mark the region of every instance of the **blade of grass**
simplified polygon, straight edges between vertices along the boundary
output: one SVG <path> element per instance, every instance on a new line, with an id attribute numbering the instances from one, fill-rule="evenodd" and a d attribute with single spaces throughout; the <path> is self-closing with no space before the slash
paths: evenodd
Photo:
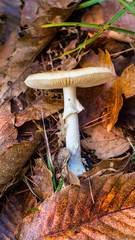
<path id="1" fill-rule="evenodd" d="M 62 188 L 64 182 L 65 176 L 60 182 L 57 187 L 55 192 L 59 192 Z"/>
<path id="2" fill-rule="evenodd" d="M 128 3 L 123 0 L 117 0 L 120 2 L 130 11 L 131 11 L 134 16 L 135 16 L 135 11 Z"/>
<path id="3" fill-rule="evenodd" d="M 104 25 L 98 24 L 83 23 L 77 22 L 64 22 L 60 23 L 55 23 L 43 25 L 40 27 L 46 28 L 53 27 L 72 26 L 77 27 L 77 26 L 81 27 L 85 27 L 94 28 L 100 29 L 104 28 Z M 113 27 L 109 27 L 108 30 L 120 32 L 123 32 L 127 34 L 131 34 L 134 35 L 135 33 L 135 32 L 128 30 L 120 28 Z"/>
<path id="4" fill-rule="evenodd" d="M 87 1 L 85 2 L 80 4 L 76 10 L 78 10 L 91 6 L 100 2 L 105 1 L 103 0 L 90 0 L 92 1 Z"/>
<path id="5" fill-rule="evenodd" d="M 53 174 L 52 168 L 50 162 L 49 156 L 47 152 L 47 162 L 48 168 L 52 173 L 52 178 L 51 176 L 53 185 L 54 192 L 56 189 L 56 183 L 55 178 Z"/>
<path id="6" fill-rule="evenodd" d="M 104 25 L 103 28 L 98 31 L 93 37 L 81 44 L 76 48 L 63 54 L 59 57 L 52 60 L 60 59 L 58 58 L 65 56 L 78 50 L 82 48 L 96 40 L 106 29 L 107 31 L 111 24 L 112 24 L 120 17 L 129 9 L 125 8 L 121 10 L 118 13 Z M 132 2 L 128 5 L 132 6 L 135 5 L 135 2 Z"/>

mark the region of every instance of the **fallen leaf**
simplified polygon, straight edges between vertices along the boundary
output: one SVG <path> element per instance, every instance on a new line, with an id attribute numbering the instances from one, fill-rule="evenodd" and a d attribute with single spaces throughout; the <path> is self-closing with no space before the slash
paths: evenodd
<path id="1" fill-rule="evenodd" d="M 109 131 L 116 122 L 117 121 L 119 112 L 123 104 L 123 99 L 122 95 L 124 95 L 126 99 L 135 95 L 135 67 L 133 64 L 131 65 L 125 69 L 121 76 L 118 78 L 113 82 L 112 81 L 112 85 L 110 89 L 110 99 L 108 99 L 107 106 L 107 112 L 110 117 L 106 123 L 107 124 L 107 128 Z"/>
<path id="2" fill-rule="evenodd" d="M 12 32 L 7 40 L 4 44 L 0 46 L 0 57 L 1 61 L 0 64 L 0 68 L 4 67 L 8 62 L 8 58 L 10 57 L 14 50 L 17 42 L 18 40 L 18 35 L 17 31 L 13 31 L 15 32 Z"/>
<path id="3" fill-rule="evenodd" d="M 87 54 L 82 57 L 79 63 L 80 66 L 83 67 L 91 67 L 89 66 L 96 67 L 104 67 L 109 69 L 113 74 L 115 76 L 116 74 L 113 63 L 112 63 L 110 55 L 108 51 L 106 49 L 105 52 L 103 50 L 99 49 L 98 50 L 98 54 L 97 54 L 92 50 L 90 48 L 90 50 Z"/>
<path id="4" fill-rule="evenodd" d="M 115 127 L 112 128 L 110 132 L 107 132 L 106 128 L 100 125 L 99 125 L 92 127 L 85 130 L 85 134 L 86 132 L 88 135 L 88 137 L 80 141 L 83 148 L 88 150 L 93 149 L 95 150 L 95 155 L 100 159 L 107 159 L 109 158 L 118 156 L 124 153 L 130 148 L 130 144 L 128 140 L 124 137 L 124 134 L 121 128 Z"/>
<path id="5" fill-rule="evenodd" d="M 42 137 L 41 132 L 37 131 L 33 132 L 31 132 L 28 140 L 27 141 L 19 142 L 17 139 L 17 130 L 14 126 L 14 116 L 11 112 L 9 103 L 5 103 L 1 106 L 0 111 L 0 120 L 1 124 L 0 129 L 0 146 L 1 144 L 0 153 L 0 170 L 1 168 L 0 175 L 0 189 L 1 195 L 5 189 L 14 182 L 16 173 L 21 170 L 21 169 L 26 162 L 33 153 L 41 141 Z"/>
<path id="6" fill-rule="evenodd" d="M 65 188 L 58 193 L 55 194 L 49 199 L 40 204 L 39 211 L 26 217 L 18 229 L 17 239 L 22 240 L 39 240 L 60 239 L 64 240 L 73 239 L 78 239 L 83 240 L 91 238 L 96 239 L 135 239 L 135 228 L 134 224 L 135 212 L 134 208 L 135 204 L 135 176 L 134 172 L 129 174 L 122 174 L 114 175 L 110 174 L 101 177 L 97 177 L 90 181 L 89 179 L 82 182 L 80 187 L 78 186 L 70 186 Z"/>
<path id="7" fill-rule="evenodd" d="M 95 177 L 96 176 L 101 176 L 107 174 L 108 172 L 111 173 L 123 172 L 127 166 L 130 160 L 130 154 L 127 154 L 126 156 L 119 158 L 114 158 L 102 160 L 102 161 L 96 164 L 94 164 L 93 169 L 89 171 L 85 172 L 82 174 L 82 178 L 87 177 L 87 178 L 90 177 L 91 179 Z M 80 178 L 81 180 L 81 175 Z"/>
<path id="8" fill-rule="evenodd" d="M 35 99 L 35 101 L 29 103 L 28 107 L 26 107 L 23 111 L 19 111 L 17 115 L 16 114 L 16 119 L 15 126 L 19 127 L 20 126 L 24 124 L 24 123 L 33 119 L 35 120 L 39 120 L 44 116 L 45 118 L 49 116 L 57 111 L 59 111 L 64 108 L 63 107 L 64 102 L 63 99 L 58 99 L 57 95 L 59 94 L 55 93 L 57 94 L 52 93 L 52 97 L 54 94 L 55 98 L 48 96 L 44 93 L 46 92 L 42 92 L 40 96 Z M 42 113 L 43 111 L 43 115 L 42 117 Z"/>
<path id="9" fill-rule="evenodd" d="M 131 97 L 135 95 L 135 86 L 134 82 L 135 76 L 135 68 L 133 64 L 129 66 L 123 71 L 123 72 L 120 77 L 118 77 L 111 81 L 103 85 L 91 88 L 83 89 L 79 89 L 78 87 L 77 94 L 78 98 L 83 106 L 85 110 L 83 111 L 79 114 L 80 118 L 80 124 L 86 124 L 86 123 L 102 117 L 102 119 L 106 120 L 106 124 L 108 131 L 111 129 L 116 122 L 118 118 L 119 112 L 122 107 L 123 103 L 123 95 L 127 98 Z M 82 64 L 84 68 L 87 64 L 87 66 L 91 67 L 95 66 L 95 61 L 97 65 L 98 66 L 110 68 L 114 72 L 112 63 L 110 58 L 108 52 L 104 53 L 103 51 L 99 51 L 99 56 L 92 51 L 87 55 L 82 58 Z M 105 117 L 102 116 L 105 114 Z"/>
<path id="10" fill-rule="evenodd" d="M 50 0 L 43 1 L 33 0 L 23 0 L 24 3 L 22 11 L 21 20 L 21 25 L 24 26 L 29 25 L 34 21 L 36 20 L 39 15 L 44 13 L 44 11 L 47 11 L 51 9 L 52 8 L 60 8 L 64 9 L 68 7 L 72 1 L 71 0 L 55 1 L 57 0 L 48 1 Z M 32 12 L 31 10 L 32 8 Z M 77 1 L 76 2 L 77 4 Z M 55 18 L 55 15 L 54 16 Z"/>
<path id="11" fill-rule="evenodd" d="M 31 73 L 30 68 L 31 64 L 35 58 L 39 53 L 49 42 L 54 36 L 56 33 L 56 29 L 52 28 L 46 29 L 41 27 L 43 24 L 48 23 L 65 21 L 77 6 L 79 1 L 79 0 L 77 2 L 72 5 L 74 6 L 68 7 L 66 1 L 59 1 L 59 5 L 61 5 L 61 8 L 54 7 L 55 5 L 53 3 L 53 7 L 48 10 L 44 9 L 44 5 L 43 8 L 43 12 L 39 14 L 35 21 L 30 25 L 29 26 L 28 34 L 27 32 L 24 37 L 20 38 L 20 39 L 16 45 L 16 48 L 9 60 L 9 61 L 6 67 L 0 76 L 1 83 L 0 88 L 0 105 L 6 99 L 10 99 L 15 96 L 17 96 L 22 92 L 26 91 L 26 87 L 24 83 L 24 79 Z M 12 87 L 7 84 L 9 81 L 12 83 Z M 56 5 L 57 6 L 57 4 L 55 1 Z M 68 3 L 69 5 L 69 0 Z"/>
<path id="12" fill-rule="evenodd" d="M 25 214 L 29 212 L 28 210 L 31 206 L 31 208 L 37 205 L 36 198 L 30 193 L 32 192 L 23 192 L 21 193 L 16 195 L 14 194 L 9 197 L 8 198 L 6 204 L 4 204 L 0 218 L 0 239 L 3 240 L 9 239 L 10 240 L 15 240 L 15 232 L 18 225 L 22 220 L 24 218 Z M 19 191 L 19 188 L 18 189 Z"/>
<path id="13" fill-rule="evenodd" d="M 52 173 L 50 172 L 45 164 L 41 158 L 37 158 L 39 159 L 35 159 L 35 163 L 36 165 L 37 166 L 33 167 L 34 171 L 34 176 L 32 176 L 32 178 L 34 182 L 34 191 L 40 199 L 45 200 L 47 198 L 51 197 L 54 191 L 53 189 L 52 178 Z"/>
<path id="14" fill-rule="evenodd" d="M 68 160 L 70 159 L 70 155 L 69 150 L 65 147 L 62 148 L 61 147 L 55 157 L 54 161 L 53 161 L 55 168 L 56 178 L 58 182 L 62 181 L 64 177 L 63 189 L 66 186 L 71 185 L 69 184 L 75 185 L 79 185 L 80 187 L 80 181 L 78 177 L 71 171 L 70 170 L 68 166 Z"/>

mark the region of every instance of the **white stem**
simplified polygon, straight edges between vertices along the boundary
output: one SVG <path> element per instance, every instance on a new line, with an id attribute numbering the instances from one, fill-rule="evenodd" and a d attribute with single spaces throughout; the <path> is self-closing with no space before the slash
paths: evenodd
<path id="1" fill-rule="evenodd" d="M 77 99 L 76 96 L 76 87 L 70 87 L 72 86 L 63 88 L 64 98 L 64 111 L 63 118 L 65 119 L 70 115 L 74 113 L 78 113 L 82 111 L 84 109 L 83 107 Z"/>
<path id="2" fill-rule="evenodd" d="M 67 129 L 66 130 L 66 146 L 69 151 L 71 154 L 70 160 L 69 160 L 68 164 L 71 171 L 75 173 L 73 174 L 79 175 L 86 171 L 81 161 L 81 157 L 80 140 L 79 128 L 78 119 L 78 112 L 82 111 L 83 107 L 82 106 L 76 98 L 76 88 L 74 87 L 68 87 L 63 89 L 64 95 L 64 116 L 66 124 Z"/>

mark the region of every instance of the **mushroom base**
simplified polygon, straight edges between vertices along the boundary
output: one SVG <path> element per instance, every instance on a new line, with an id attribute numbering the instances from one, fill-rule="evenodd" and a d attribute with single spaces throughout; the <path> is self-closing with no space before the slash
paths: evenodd
<path id="1" fill-rule="evenodd" d="M 70 169 L 75 175 L 79 175 L 86 171 L 84 166 L 82 162 L 81 161 L 81 157 L 80 140 L 79 128 L 78 119 L 78 115 L 79 114 L 75 113 L 67 117 L 65 121 L 66 121 L 66 128 L 67 126 L 66 133 L 66 146 L 69 151 L 71 154 L 70 160 L 69 160 L 68 164 Z"/>

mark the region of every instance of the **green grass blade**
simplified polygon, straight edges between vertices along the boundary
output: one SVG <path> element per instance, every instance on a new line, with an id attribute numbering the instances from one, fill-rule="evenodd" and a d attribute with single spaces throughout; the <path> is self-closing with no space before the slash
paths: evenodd
<path id="1" fill-rule="evenodd" d="M 62 188 L 64 182 L 65 176 L 60 182 L 57 187 L 55 192 L 59 192 Z"/>
<path id="2" fill-rule="evenodd" d="M 76 10 L 78 10 L 91 6 L 100 2 L 105 1 L 103 0 L 90 0 L 92 1 L 87 1 L 85 2 L 80 4 Z"/>
<path id="3" fill-rule="evenodd" d="M 135 11 L 128 3 L 123 0 L 117 0 L 120 2 L 130 11 L 131 11 L 134 16 L 135 16 Z"/>
<path id="4" fill-rule="evenodd" d="M 47 162 L 48 168 L 52 173 L 52 180 L 54 191 L 56 188 L 56 183 L 55 178 L 53 174 L 51 165 L 50 160 L 47 152 Z"/>
<path id="5" fill-rule="evenodd" d="M 111 19 L 104 25 L 103 26 L 94 36 L 85 42 L 81 44 L 76 48 L 63 54 L 59 57 L 52 60 L 60 59 L 58 58 L 65 56 L 78 50 L 82 48 L 96 40 L 104 31 L 109 29 L 111 24 L 112 24 L 120 17 L 129 9 L 126 8 L 124 8 L 121 10 Z M 128 5 L 131 7 L 135 5 L 135 2 L 132 2 Z M 41 27 L 43 27 L 42 25 Z"/>
<path id="6" fill-rule="evenodd" d="M 39 211 L 39 209 L 37 208 L 30 208 L 26 210 L 30 211 Z"/>
<path id="7" fill-rule="evenodd" d="M 43 25 L 41 27 L 45 28 L 56 27 L 60 27 L 65 26 L 65 27 L 69 26 L 78 27 L 76 26 L 82 27 L 86 27 L 100 29 L 104 28 L 104 25 L 98 24 L 85 23 L 75 22 L 64 22 L 60 23 L 56 23 Z M 134 35 L 135 33 L 135 32 L 128 30 L 120 28 L 113 27 L 109 27 L 108 30 L 112 31 L 123 32 L 125 33 Z"/>

